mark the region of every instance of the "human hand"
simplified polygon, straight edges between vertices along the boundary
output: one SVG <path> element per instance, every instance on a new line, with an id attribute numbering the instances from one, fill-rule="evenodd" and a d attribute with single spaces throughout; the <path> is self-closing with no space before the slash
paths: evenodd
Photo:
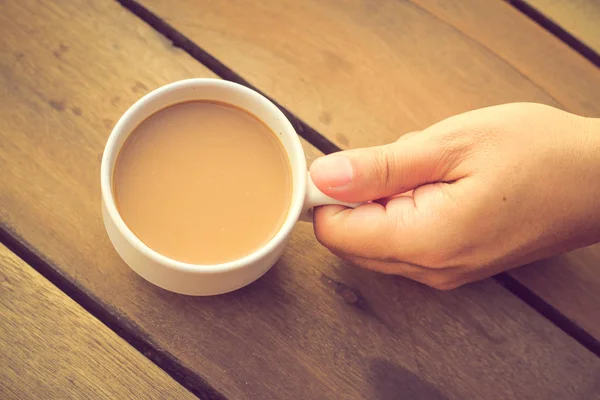
<path id="1" fill-rule="evenodd" d="M 311 167 L 311 176 L 316 186 L 326 194 L 341 201 L 358 202 L 377 200 L 354 209 L 337 206 L 321 206 L 314 211 L 314 228 L 318 240 L 335 254 L 360 266 L 387 273 L 401 275 L 440 289 L 451 289 L 468 282 L 482 279 L 508 269 L 600 241 L 600 120 L 581 117 L 547 106 L 528 103 L 516 103 L 476 110 L 446 119 L 422 131 L 405 135 L 392 144 L 337 153 L 317 159 Z"/>

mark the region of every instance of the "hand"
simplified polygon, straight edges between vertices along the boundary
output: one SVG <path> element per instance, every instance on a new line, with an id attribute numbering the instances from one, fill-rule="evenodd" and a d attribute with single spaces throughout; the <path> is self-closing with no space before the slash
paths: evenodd
<path id="1" fill-rule="evenodd" d="M 354 209 L 337 206 L 323 206 L 314 211 L 314 226 L 317 239 L 338 256 L 366 268 L 407 277 L 439 289 L 450 289 L 543 258 L 600 241 L 600 120 L 581 117 L 539 104 L 518 103 L 486 108 L 451 117 L 422 131 L 405 135 L 392 144 L 337 153 L 317 159 L 311 167 L 311 177 L 318 188 L 330 197 L 349 202 L 374 201 Z"/>

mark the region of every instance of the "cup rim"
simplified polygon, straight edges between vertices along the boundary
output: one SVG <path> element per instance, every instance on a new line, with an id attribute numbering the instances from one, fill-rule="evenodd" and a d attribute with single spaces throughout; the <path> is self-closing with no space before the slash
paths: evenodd
<path id="1" fill-rule="evenodd" d="M 112 220 L 120 234 L 140 253 L 163 266 L 181 271 L 207 274 L 238 270 L 253 264 L 273 252 L 288 236 L 298 220 L 303 207 L 307 182 L 307 168 L 304 151 L 299 138 L 291 123 L 281 110 L 263 95 L 249 88 L 233 82 L 215 78 L 192 78 L 173 82 L 157 88 L 146 94 L 129 107 L 116 123 L 108 138 L 103 153 L 101 164 L 101 195 L 109 216 Z M 111 159 L 114 154 L 114 163 L 122 146 L 117 146 L 117 141 L 123 136 L 129 136 L 131 132 L 125 132 L 124 127 L 127 122 L 141 113 L 142 108 L 148 101 L 162 96 L 169 92 L 179 90 L 191 86 L 199 88 L 210 85 L 223 87 L 227 90 L 241 92 L 252 97 L 258 102 L 270 113 L 274 114 L 281 125 L 277 130 L 291 137 L 292 151 L 298 155 L 293 161 L 290 155 L 290 150 L 284 146 L 292 171 L 292 180 L 299 180 L 297 187 L 293 185 L 292 197 L 287 216 L 277 233 L 263 246 L 251 253 L 241 258 L 223 263 L 215 264 L 196 264 L 179 261 L 166 256 L 152 249 L 136 236 L 125 223 L 117 208 L 113 193 L 111 171 Z M 272 126 L 267 125 L 271 131 L 275 131 Z M 151 115 L 145 115 L 143 119 L 147 119 Z"/>

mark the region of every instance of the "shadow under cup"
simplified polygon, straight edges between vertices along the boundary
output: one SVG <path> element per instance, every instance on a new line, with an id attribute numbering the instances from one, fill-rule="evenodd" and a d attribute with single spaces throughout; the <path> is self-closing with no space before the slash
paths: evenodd
<path id="1" fill-rule="evenodd" d="M 241 85 L 216 79 L 199 78 L 176 82 L 156 89 L 139 100 L 120 118 L 110 135 L 103 154 L 101 169 L 102 211 L 103 219 L 109 238 L 121 258 L 136 272 L 146 280 L 164 289 L 187 295 L 214 295 L 229 292 L 245 286 L 262 276 L 281 256 L 293 227 L 300 217 L 305 201 L 307 182 L 307 167 L 301 143 L 292 125 L 278 108 L 262 95 Z M 203 265 L 189 264 L 168 258 L 151 249 L 132 233 L 119 214 L 114 199 L 112 182 L 114 169 L 119 151 L 135 128 L 153 114 L 172 105 L 185 102 L 203 100 L 227 103 L 247 111 L 262 121 L 277 135 L 284 147 L 289 160 L 292 176 L 292 193 L 289 212 L 280 229 L 268 243 L 249 255 L 234 261 L 221 264 Z"/>

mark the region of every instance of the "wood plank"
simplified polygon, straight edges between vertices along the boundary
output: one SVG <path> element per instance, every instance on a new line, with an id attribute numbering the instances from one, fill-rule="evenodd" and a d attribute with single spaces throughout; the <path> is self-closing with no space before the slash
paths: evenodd
<path id="1" fill-rule="evenodd" d="M 208 71 L 114 2 L 66 0 L 59 3 L 29 0 L 0 3 L 0 105 L 0 227 L 81 293 L 104 307 L 105 318 L 117 321 L 123 329 L 154 348 L 159 357 L 173 361 L 190 386 L 201 392 L 206 381 L 214 390 L 207 394 L 239 398 L 319 398 L 370 399 L 395 397 L 461 399 L 595 397 L 600 360 L 494 282 L 489 280 L 452 292 L 438 292 L 410 281 L 356 269 L 342 263 L 317 244 L 309 224 L 298 224 L 285 254 L 277 266 L 254 284 L 230 294 L 205 299 L 170 294 L 147 283 L 126 267 L 111 247 L 103 228 L 100 213 L 99 168 L 102 149 L 111 127 L 126 107 L 145 91 L 175 79 L 210 75 Z"/>
<path id="2" fill-rule="evenodd" d="M 162 399 L 167 398 L 197 399 L 159 368 L 81 307 L 0 243 L 0 366 L 0 395 L 1 399 L 26 398 L 85 398 L 104 399 L 127 398 Z"/>
<path id="3" fill-rule="evenodd" d="M 378 1 L 347 0 L 343 5 L 334 0 L 279 1 L 274 3 L 243 0 L 232 2 L 214 2 L 207 0 L 140 0 L 142 4 L 298 116 L 342 148 L 355 148 L 391 142 L 403 133 L 420 129 L 449 116 L 480 107 L 515 101 L 540 102 L 588 116 L 600 116 L 600 73 L 596 67 L 505 2 L 468 0 L 459 2 L 442 0 Z M 600 262 L 600 246 L 595 246 L 559 258 L 514 270 L 510 274 L 600 341 L 600 321 L 594 311 L 600 309 L 600 277 L 596 267 Z M 563 279 L 564 273 L 569 275 L 568 285 Z"/>
<path id="4" fill-rule="evenodd" d="M 597 53 L 600 53 L 600 2 L 596 0 L 521 0 L 535 9 L 547 18 L 555 23 L 581 42 L 586 45 Z"/>

